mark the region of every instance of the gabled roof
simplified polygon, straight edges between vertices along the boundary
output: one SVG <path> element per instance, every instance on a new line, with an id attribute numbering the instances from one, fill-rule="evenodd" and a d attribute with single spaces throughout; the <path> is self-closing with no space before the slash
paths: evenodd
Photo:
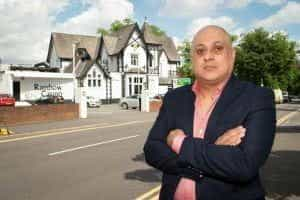
<path id="1" fill-rule="evenodd" d="M 76 78 L 80 78 L 84 77 L 93 65 L 95 64 L 103 71 L 104 75 L 108 78 L 110 78 L 110 76 L 108 72 L 102 68 L 100 64 L 95 61 L 97 60 L 79 60 L 77 64 L 76 65 L 76 71 L 75 69 Z M 64 73 L 72 73 L 73 71 L 73 63 L 69 63 L 71 64 L 66 67 L 65 66 Z"/>
<path id="2" fill-rule="evenodd" d="M 77 42 L 79 42 L 77 47 L 80 48 L 85 48 L 92 59 L 94 59 L 97 57 L 100 44 L 100 37 L 83 35 L 70 34 L 62 33 L 57 33 L 53 32 L 51 35 L 51 38 L 48 53 L 47 59 L 48 63 L 50 60 L 49 55 L 50 57 L 50 48 L 54 48 L 58 57 L 64 59 L 72 59 L 73 55 L 72 54 L 73 49 L 72 45 Z"/>
<path id="3" fill-rule="evenodd" d="M 170 61 L 180 61 L 180 60 L 177 50 L 173 41 L 171 38 L 166 36 L 164 41 L 162 43 L 163 48 L 166 53 L 167 56 Z"/>
<path id="4" fill-rule="evenodd" d="M 143 25 L 142 30 L 143 35 L 146 43 L 148 44 L 157 45 L 161 45 L 167 56 L 170 62 L 171 61 L 180 61 L 179 55 L 178 54 L 174 43 L 172 39 L 169 37 L 165 35 L 156 35 L 152 30 L 151 25 L 145 22 Z"/>
<path id="5" fill-rule="evenodd" d="M 145 41 L 147 44 L 162 45 L 162 43 L 164 39 L 164 35 L 158 35 L 154 34 L 151 28 L 150 24 L 149 24 L 145 22 L 142 27 L 142 30 L 141 30 L 143 34 Z"/>
<path id="6" fill-rule="evenodd" d="M 115 32 L 108 35 L 104 35 L 103 37 L 104 45 L 105 46 L 107 50 L 109 55 L 113 55 L 118 53 L 123 49 L 125 48 L 134 30 L 140 31 L 139 30 L 137 23 L 133 23 L 135 24 L 130 24 L 123 27 L 119 30 Z"/>

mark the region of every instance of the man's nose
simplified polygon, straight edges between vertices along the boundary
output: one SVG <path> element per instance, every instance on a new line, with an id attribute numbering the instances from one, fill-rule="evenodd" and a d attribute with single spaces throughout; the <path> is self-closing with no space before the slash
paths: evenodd
<path id="1" fill-rule="evenodd" d="M 205 55 L 204 53 L 204 60 L 206 61 L 214 59 L 214 55 L 213 52 L 209 51 L 206 51 Z"/>

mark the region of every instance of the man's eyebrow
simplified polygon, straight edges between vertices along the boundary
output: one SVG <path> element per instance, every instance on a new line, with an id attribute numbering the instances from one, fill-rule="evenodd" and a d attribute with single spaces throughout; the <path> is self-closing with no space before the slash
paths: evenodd
<path id="1" fill-rule="evenodd" d="M 197 44 L 193 46 L 196 48 L 197 47 L 205 47 L 205 45 L 203 44 Z"/>
<path id="2" fill-rule="evenodd" d="M 212 44 L 217 45 L 225 45 L 225 42 L 223 41 L 216 41 Z"/>

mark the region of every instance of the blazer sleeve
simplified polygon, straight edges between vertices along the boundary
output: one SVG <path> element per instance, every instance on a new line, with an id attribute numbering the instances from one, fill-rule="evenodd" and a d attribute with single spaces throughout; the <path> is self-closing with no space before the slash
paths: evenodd
<path id="1" fill-rule="evenodd" d="M 166 173 L 175 174 L 179 174 L 179 169 L 177 165 L 178 156 L 167 146 L 166 139 L 169 132 L 172 129 L 170 111 L 170 101 L 171 99 L 168 92 L 165 96 L 157 118 L 152 128 L 151 129 L 147 139 L 145 143 L 144 148 L 145 159 L 148 164 Z"/>
<path id="2" fill-rule="evenodd" d="M 238 146 L 229 146 L 210 144 L 201 139 L 197 139 L 190 137 L 186 137 L 182 145 L 178 161 L 179 165 L 183 167 L 189 166 L 200 170 L 204 176 L 209 176 L 230 182 L 245 182 L 249 181 L 257 176 L 259 172 L 259 168 L 264 164 L 272 148 L 276 126 L 276 114 L 274 102 L 274 93 L 270 90 L 260 88 L 256 90 L 255 94 L 253 94 L 253 103 L 249 113 L 245 121 L 244 125 L 246 129 L 246 135 L 243 139 L 242 143 Z"/>

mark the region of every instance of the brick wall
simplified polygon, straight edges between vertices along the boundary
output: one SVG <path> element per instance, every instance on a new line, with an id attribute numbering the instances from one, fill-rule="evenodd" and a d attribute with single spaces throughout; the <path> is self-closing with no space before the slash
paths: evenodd
<path id="1" fill-rule="evenodd" d="M 0 127 L 6 125 L 10 125 L 30 123 L 40 122 L 53 121 L 64 120 L 75 119 L 79 118 L 79 108 L 78 104 L 48 104 L 46 105 L 35 105 L 27 107 L 0 107 Z"/>
<path id="2" fill-rule="evenodd" d="M 149 107 L 150 112 L 158 112 L 162 104 L 162 101 L 160 100 L 152 100 L 154 101 L 150 101 L 150 109 Z"/>

